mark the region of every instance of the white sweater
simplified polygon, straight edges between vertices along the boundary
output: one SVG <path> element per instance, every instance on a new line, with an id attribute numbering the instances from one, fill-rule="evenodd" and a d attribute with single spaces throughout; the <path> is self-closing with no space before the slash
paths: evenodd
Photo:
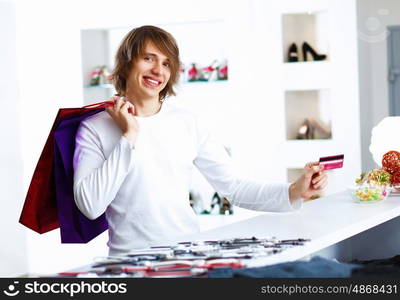
<path id="1" fill-rule="evenodd" d="M 233 204 L 244 208 L 265 211 L 288 211 L 296 209 L 301 206 L 301 200 L 292 205 L 288 198 L 288 184 L 275 184 L 259 183 L 241 178 L 235 172 L 229 156 L 222 145 L 210 135 L 208 131 L 201 125 L 194 114 L 186 110 L 164 102 L 160 111 L 155 115 L 148 117 L 136 117 L 140 126 L 140 132 L 133 149 L 107 112 L 102 112 L 90 117 L 81 123 L 76 138 L 76 147 L 74 155 L 74 195 L 76 204 L 82 213 L 90 219 L 95 219 L 105 212 L 109 227 L 109 255 L 123 255 L 136 248 L 142 248 L 198 232 L 199 228 L 197 218 L 189 202 L 189 185 L 192 172 L 191 168 L 195 165 L 219 194 L 230 200 Z"/>

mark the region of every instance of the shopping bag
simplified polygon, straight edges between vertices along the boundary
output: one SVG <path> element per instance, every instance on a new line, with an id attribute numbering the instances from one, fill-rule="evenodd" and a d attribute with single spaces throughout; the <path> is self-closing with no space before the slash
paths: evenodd
<path id="1" fill-rule="evenodd" d="M 98 113 L 108 106 L 114 105 L 112 101 L 107 101 L 78 108 L 65 108 L 59 110 L 56 117 L 39 159 L 31 180 L 20 217 L 19 222 L 29 228 L 41 234 L 60 227 L 58 215 L 56 192 L 54 149 L 55 142 L 54 135 L 56 129 L 61 122 L 78 116 L 82 116 L 82 120 L 86 117 L 93 114 L 87 112 Z"/>
<path id="2" fill-rule="evenodd" d="M 74 174 L 73 165 L 73 159 L 75 148 L 75 137 L 81 121 L 103 110 L 104 109 L 96 109 L 94 110 L 89 110 L 84 113 L 65 119 L 61 119 L 54 133 L 54 160 L 55 166 L 54 170 L 58 219 L 60 226 L 61 239 L 62 243 L 86 243 L 107 229 L 108 225 L 104 214 L 94 220 L 90 220 L 82 214 L 75 204 L 73 190 L 73 178 Z"/>

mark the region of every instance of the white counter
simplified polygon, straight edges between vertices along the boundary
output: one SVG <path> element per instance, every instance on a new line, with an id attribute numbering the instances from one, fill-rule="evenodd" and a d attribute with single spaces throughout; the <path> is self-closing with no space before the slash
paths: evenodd
<path id="1" fill-rule="evenodd" d="M 253 260 L 249 265 L 254 266 L 271 264 L 300 259 L 347 239 L 397 217 L 400 215 L 400 196 L 391 196 L 385 201 L 378 203 L 368 203 L 362 204 L 354 203 L 346 191 L 305 203 L 299 211 L 287 213 L 267 213 L 242 221 L 217 228 L 194 235 L 186 236 L 178 241 L 199 240 L 206 240 L 256 236 L 258 238 L 275 236 L 279 239 L 311 238 L 311 241 L 302 246 L 286 250 L 281 253 L 261 259 Z M 400 228 L 392 228 L 395 237 Z M 353 243 L 353 247 L 358 246 Z"/>
<path id="2" fill-rule="evenodd" d="M 189 235 L 171 243 L 182 241 L 195 241 L 224 239 L 245 237 L 249 238 L 254 236 L 260 238 L 275 237 L 282 240 L 287 239 L 307 238 L 312 239 L 303 246 L 297 246 L 269 256 L 261 258 L 246 260 L 244 264 L 248 267 L 268 265 L 302 259 L 314 255 L 320 255 L 331 258 L 335 257 L 343 261 L 336 252 L 326 256 L 326 249 L 331 249 L 344 244 L 350 254 L 351 259 L 381 258 L 386 256 L 400 254 L 400 217 L 400 196 L 390 197 L 383 202 L 371 204 L 355 204 L 346 192 L 343 192 L 304 203 L 301 209 L 295 212 L 285 213 L 267 213 L 241 221 L 193 235 Z M 69 271 L 86 271 L 91 269 L 91 265 L 87 265 Z"/>

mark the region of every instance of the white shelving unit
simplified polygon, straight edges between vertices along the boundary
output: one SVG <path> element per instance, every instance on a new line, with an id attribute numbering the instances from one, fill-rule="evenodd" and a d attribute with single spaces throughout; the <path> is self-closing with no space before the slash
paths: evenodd
<path id="1" fill-rule="evenodd" d="M 297 90 L 327 89 L 331 86 L 332 82 L 332 75 L 331 62 L 327 61 L 309 61 L 306 62 L 283 63 L 283 79 L 282 77 L 283 86 L 286 91 Z"/>
<path id="2" fill-rule="evenodd" d="M 358 117 L 359 102 L 357 87 L 357 37 L 354 26 L 356 15 L 350 12 L 355 10 L 351 3 L 347 4 L 347 14 L 342 13 L 346 8 L 346 4 L 332 1 L 304 1 L 302 7 L 289 0 L 282 2 L 281 10 L 282 28 L 281 26 L 283 60 L 282 67 L 282 83 L 285 106 L 285 118 L 286 138 L 280 148 L 285 159 L 285 165 L 288 181 L 295 179 L 306 161 L 318 161 L 319 157 L 345 153 L 344 169 L 328 171 L 329 183 L 327 194 L 343 190 L 346 186 L 351 184 L 361 168 Z M 306 118 L 316 120 L 331 132 L 331 136 L 322 139 L 317 136 L 313 139 L 297 139 L 297 134 L 302 123 Z M 317 61 L 304 61 L 301 44 L 305 41 L 311 45 L 316 52 L 327 56 L 325 60 Z M 297 45 L 299 62 L 288 62 L 288 49 L 293 42 Z M 340 18 L 341 25 L 336 24 Z M 347 48 L 347 53 L 341 49 Z"/>

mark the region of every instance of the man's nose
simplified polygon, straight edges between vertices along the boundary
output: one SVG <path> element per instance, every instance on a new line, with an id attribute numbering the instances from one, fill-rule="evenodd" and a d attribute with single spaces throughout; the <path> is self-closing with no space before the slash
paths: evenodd
<path id="1" fill-rule="evenodd" d="M 152 71 L 156 74 L 161 74 L 162 70 L 162 62 L 155 62 L 153 66 Z"/>

